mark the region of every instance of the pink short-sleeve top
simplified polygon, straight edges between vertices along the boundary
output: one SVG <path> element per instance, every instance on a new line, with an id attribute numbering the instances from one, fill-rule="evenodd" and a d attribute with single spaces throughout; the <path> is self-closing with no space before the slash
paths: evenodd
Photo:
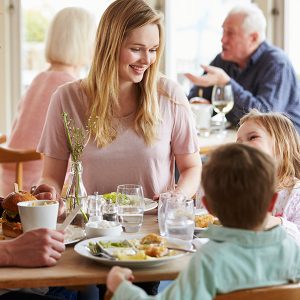
<path id="1" fill-rule="evenodd" d="M 117 185 L 129 183 L 142 185 L 145 197 L 152 198 L 154 194 L 160 193 L 169 189 L 174 184 L 174 155 L 195 153 L 199 151 L 198 140 L 187 98 L 178 84 L 163 77 L 159 81 L 159 90 L 164 92 L 159 93 L 159 104 L 161 121 L 157 129 L 157 140 L 151 145 L 146 145 L 143 138 L 133 130 L 134 114 L 113 120 L 118 123 L 118 134 L 116 139 L 110 144 L 103 148 L 98 148 L 92 138 L 87 144 L 82 155 L 83 173 L 83 181 L 89 195 L 96 192 L 101 194 L 116 191 Z M 86 126 L 87 120 L 87 114 L 88 100 L 81 87 L 80 81 L 75 81 L 58 89 L 52 98 L 42 136 L 37 150 L 50 157 L 63 160 L 69 160 L 69 153 L 61 113 L 66 112 L 73 119 L 77 127 Z"/>
<path id="2" fill-rule="evenodd" d="M 45 71 L 37 75 L 32 82 L 23 98 L 20 102 L 18 108 L 18 113 L 13 124 L 11 133 L 8 139 L 7 146 L 18 149 L 36 149 L 40 139 L 46 117 L 47 111 L 50 101 L 52 95 L 59 86 L 76 79 L 74 77 L 63 71 Z M 23 189 L 28 191 L 32 185 L 35 185 L 40 178 L 42 173 L 42 161 L 33 161 L 23 163 Z M 6 195 L 14 190 L 15 174 L 16 167 L 15 164 L 0 164 L 0 174 L 1 178 L 0 187 L 0 195 Z"/>

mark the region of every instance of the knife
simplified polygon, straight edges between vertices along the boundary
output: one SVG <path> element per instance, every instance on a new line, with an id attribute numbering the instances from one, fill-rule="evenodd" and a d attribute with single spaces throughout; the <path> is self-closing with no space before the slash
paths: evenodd
<path id="1" fill-rule="evenodd" d="M 78 204 L 66 218 L 62 224 L 57 224 L 57 229 L 60 230 L 65 230 L 67 227 L 73 220 L 79 211 L 81 207 Z"/>

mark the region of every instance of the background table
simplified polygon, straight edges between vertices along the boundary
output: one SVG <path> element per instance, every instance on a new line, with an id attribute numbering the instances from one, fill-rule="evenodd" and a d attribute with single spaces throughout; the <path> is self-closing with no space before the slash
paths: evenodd
<path id="1" fill-rule="evenodd" d="M 205 155 L 215 148 L 223 144 L 230 143 L 234 143 L 236 140 L 236 129 L 227 129 L 225 135 L 221 135 L 216 133 L 211 133 L 210 136 L 206 137 L 199 137 L 200 151 L 200 155 Z"/>

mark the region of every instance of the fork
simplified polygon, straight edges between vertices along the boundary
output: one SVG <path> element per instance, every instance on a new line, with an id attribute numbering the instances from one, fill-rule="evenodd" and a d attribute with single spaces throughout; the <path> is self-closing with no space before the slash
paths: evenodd
<path id="1" fill-rule="evenodd" d="M 112 260 L 116 260 L 116 258 L 102 247 L 99 243 L 94 243 L 96 244 L 90 244 L 90 245 L 86 247 L 92 255 L 97 256 L 101 256 L 108 259 Z"/>

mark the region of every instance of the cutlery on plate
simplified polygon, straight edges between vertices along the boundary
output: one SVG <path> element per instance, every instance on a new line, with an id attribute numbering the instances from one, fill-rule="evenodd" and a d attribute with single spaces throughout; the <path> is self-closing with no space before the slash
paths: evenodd
<path id="1" fill-rule="evenodd" d="M 185 252 L 194 253 L 197 251 L 194 246 L 193 247 L 192 249 L 188 249 L 177 247 L 166 247 L 170 250 L 174 250 L 181 251 Z"/>
<path id="2" fill-rule="evenodd" d="M 192 249 L 188 249 L 172 246 L 167 246 L 165 247 L 169 250 L 176 250 L 185 252 L 194 253 L 197 251 L 197 250 L 193 244 L 192 245 Z M 137 251 L 138 251 L 138 249 L 131 241 L 125 240 L 124 239 L 124 243 L 125 243 L 134 250 Z M 158 246 L 160 246 L 159 243 Z"/>
<path id="3" fill-rule="evenodd" d="M 91 254 L 95 256 L 101 256 L 108 259 L 115 260 L 116 260 L 116 258 L 106 250 L 104 249 L 100 243 L 96 242 L 95 244 L 88 244 L 90 245 L 86 247 Z"/>
<path id="4" fill-rule="evenodd" d="M 80 209 L 80 206 L 79 205 L 75 207 L 72 211 L 66 218 L 62 224 L 57 224 L 57 229 L 60 230 L 65 230 L 67 227 L 73 220 L 77 214 Z"/>

